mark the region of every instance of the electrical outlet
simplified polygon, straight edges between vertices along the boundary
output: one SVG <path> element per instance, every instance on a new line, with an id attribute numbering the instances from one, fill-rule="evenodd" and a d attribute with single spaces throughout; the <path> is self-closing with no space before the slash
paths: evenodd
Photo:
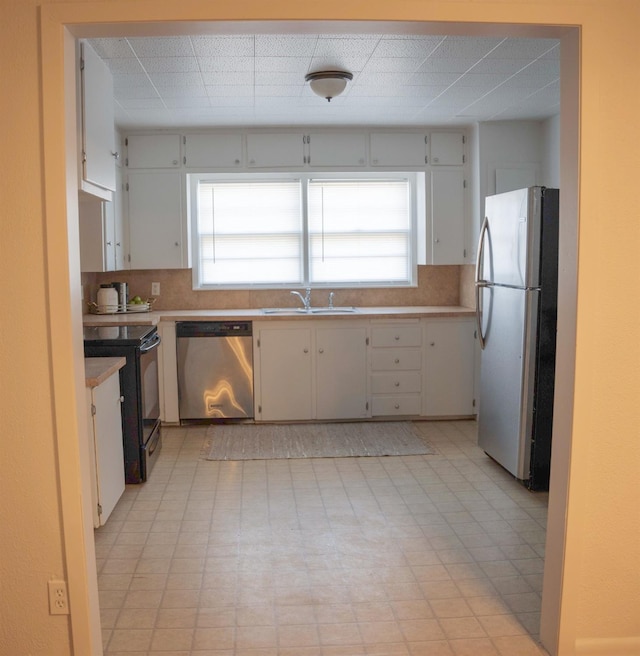
<path id="1" fill-rule="evenodd" d="M 160 283 L 158 282 L 152 282 L 151 287 L 151 296 L 155 297 L 160 296 Z"/>
<path id="2" fill-rule="evenodd" d="M 69 610 L 66 581 L 61 580 L 49 580 L 48 586 L 50 614 L 55 615 L 65 615 L 69 614 Z"/>

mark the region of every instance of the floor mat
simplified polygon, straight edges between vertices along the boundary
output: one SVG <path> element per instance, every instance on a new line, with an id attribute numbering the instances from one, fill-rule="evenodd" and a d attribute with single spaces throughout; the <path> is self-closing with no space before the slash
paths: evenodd
<path id="1" fill-rule="evenodd" d="M 217 424 L 209 426 L 207 430 L 208 460 L 235 460 L 299 458 L 352 457 L 418 455 L 435 454 L 413 422 L 353 422 L 347 423 L 251 424 Z"/>

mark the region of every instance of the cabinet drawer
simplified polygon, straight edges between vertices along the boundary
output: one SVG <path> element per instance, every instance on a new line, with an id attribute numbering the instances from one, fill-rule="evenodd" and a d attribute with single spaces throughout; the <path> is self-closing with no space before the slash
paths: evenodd
<path id="1" fill-rule="evenodd" d="M 421 369 L 422 357 L 421 348 L 394 349 L 374 349 L 372 352 L 372 371 L 396 371 L 411 370 L 418 371 Z"/>
<path id="2" fill-rule="evenodd" d="M 421 399 L 420 395 L 399 395 L 395 396 L 391 395 L 372 396 L 372 416 L 378 416 L 401 415 L 419 415 L 421 412 Z"/>
<path id="3" fill-rule="evenodd" d="M 421 328 L 419 323 L 409 325 L 374 326 L 372 329 L 372 347 L 415 346 L 421 346 Z"/>
<path id="4" fill-rule="evenodd" d="M 396 394 L 419 393 L 421 389 L 421 374 L 416 371 L 398 371 L 400 372 L 382 373 L 374 374 L 371 379 L 371 390 L 373 394 Z"/>

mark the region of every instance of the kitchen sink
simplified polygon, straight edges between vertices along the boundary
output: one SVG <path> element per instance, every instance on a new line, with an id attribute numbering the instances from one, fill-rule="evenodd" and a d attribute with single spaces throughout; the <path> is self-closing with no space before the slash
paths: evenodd
<path id="1" fill-rule="evenodd" d="M 289 315 L 312 314 L 338 314 L 353 313 L 357 312 L 357 308 L 350 306 L 341 306 L 331 307 L 328 306 L 324 307 L 312 307 L 308 309 L 302 308 L 262 308 L 261 313 L 269 315 Z"/>

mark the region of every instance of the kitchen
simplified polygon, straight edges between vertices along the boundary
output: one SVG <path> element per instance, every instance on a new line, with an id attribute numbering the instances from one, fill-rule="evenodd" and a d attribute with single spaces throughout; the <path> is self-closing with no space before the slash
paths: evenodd
<path id="1" fill-rule="evenodd" d="M 557 163 L 558 135 L 558 122 L 556 118 L 546 123 L 539 121 L 512 121 L 479 127 L 473 141 L 491 144 L 491 139 L 498 147 L 485 149 L 484 156 L 495 169 L 482 165 L 482 169 L 489 168 L 491 173 L 484 182 L 489 187 L 514 184 L 514 180 L 532 184 L 548 179 L 541 166 L 547 157 L 553 163 L 552 170 L 557 170 Z M 392 295 L 373 289 L 366 290 L 336 289 L 341 305 L 352 304 L 360 310 L 381 305 L 379 299 L 393 298 L 393 302 L 384 305 L 403 305 L 405 310 L 414 306 L 444 306 L 450 309 L 473 305 L 472 265 L 464 262 L 472 262 L 474 229 L 471 220 L 462 221 L 462 242 L 453 264 L 444 264 L 421 267 L 418 289 L 393 289 Z M 236 309 L 256 308 L 289 304 L 282 298 L 288 291 L 255 292 L 221 291 L 195 292 L 190 289 L 190 271 L 154 270 L 142 273 L 135 271 L 129 275 L 118 272 L 116 278 L 127 282 L 132 291 L 145 294 L 145 288 L 151 289 L 154 282 L 162 291 L 153 304 L 154 313 L 169 320 L 174 319 L 175 310 L 222 308 L 215 313 L 229 316 Z M 98 284 L 114 280 L 113 272 L 94 276 L 83 275 L 84 289 L 91 287 L 93 294 Z M 176 423 L 179 415 L 167 413 L 176 405 L 175 395 L 165 397 L 165 421 Z M 126 148 L 138 135 L 130 134 L 123 152 L 130 165 L 135 159 Z M 182 313 L 182 318 L 193 317 L 205 318 L 208 313 L 201 310 Z M 480 157 L 470 144 L 468 160 L 477 163 Z M 473 378 L 473 347 L 470 359 L 471 366 L 467 371 L 467 378 Z M 166 341 L 170 346 L 165 353 L 176 353 L 170 336 Z M 189 154 L 189 132 L 182 142 Z M 541 152 L 540 142 L 547 144 L 548 156 Z M 165 338 L 171 330 L 170 321 L 166 321 Z M 170 385 L 170 377 L 164 381 L 165 395 Z M 473 414 L 468 411 L 450 413 L 454 415 Z M 443 132 L 435 131 L 429 137 L 439 136 Z M 428 256 L 437 261 L 437 257 L 432 251 Z M 150 140 L 154 133 L 141 135 Z M 113 318 L 99 317 L 109 323 Z M 157 133 L 164 140 L 169 135 Z M 179 162 L 179 155 L 169 160 Z M 127 321 L 136 321 L 135 317 L 127 317 Z M 468 240 L 469 248 L 462 248 Z M 498 152 L 505 143 L 504 152 Z M 465 298 L 466 302 L 461 303 L 459 298 Z M 469 396 L 473 401 L 473 390 Z M 512 180 L 504 181 L 505 176 Z"/>

